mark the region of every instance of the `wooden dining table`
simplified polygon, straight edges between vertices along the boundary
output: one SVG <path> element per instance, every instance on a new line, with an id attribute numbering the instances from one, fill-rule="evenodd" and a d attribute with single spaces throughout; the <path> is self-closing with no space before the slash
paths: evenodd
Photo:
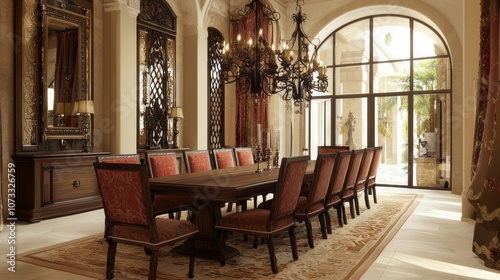
<path id="1" fill-rule="evenodd" d="M 197 225 L 199 229 L 199 233 L 195 244 L 195 250 L 197 257 L 219 260 L 220 256 L 218 242 L 215 229 L 215 223 L 222 215 L 221 207 L 227 202 L 236 202 L 249 199 L 258 195 L 274 193 L 279 175 L 279 168 L 274 168 L 270 170 L 263 170 L 264 165 L 261 162 L 260 167 L 261 172 L 256 172 L 258 169 L 257 164 L 232 168 L 220 169 L 162 177 L 158 177 L 149 179 L 149 183 L 152 194 L 165 194 L 192 195 L 196 213 L 193 217 L 191 221 Z M 314 171 L 315 161 L 309 161 L 304 179 L 304 181 L 311 181 Z M 226 260 L 239 254 L 238 249 L 226 245 L 224 255 Z M 186 248 L 180 246 L 173 251 L 184 252 Z"/>

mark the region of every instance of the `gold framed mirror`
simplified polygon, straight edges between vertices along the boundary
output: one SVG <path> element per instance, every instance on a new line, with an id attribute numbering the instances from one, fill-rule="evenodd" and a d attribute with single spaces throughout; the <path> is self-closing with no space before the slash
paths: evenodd
<path id="1" fill-rule="evenodd" d="M 85 139 L 85 133 L 82 121 L 84 116 L 81 116 L 77 105 L 79 101 L 92 100 L 91 69 L 91 40 L 92 36 L 91 19 L 91 10 L 73 5 L 67 1 L 47 0 L 41 0 L 41 23 L 42 47 L 41 64 L 42 68 L 43 140 L 62 139 Z"/>

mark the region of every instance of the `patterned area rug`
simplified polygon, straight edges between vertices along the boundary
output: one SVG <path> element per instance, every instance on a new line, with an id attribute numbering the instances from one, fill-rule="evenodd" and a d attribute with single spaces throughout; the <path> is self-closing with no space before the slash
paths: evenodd
<path id="1" fill-rule="evenodd" d="M 234 234 L 228 238 L 228 244 L 238 249 L 242 254 L 227 261 L 223 267 L 216 261 L 197 258 L 195 264 L 195 279 L 348 279 L 359 279 L 376 258 L 417 206 L 419 199 L 419 195 L 379 193 L 378 204 L 372 204 L 371 209 L 365 209 L 361 200 L 361 215 L 351 220 L 348 214 L 348 224 L 341 228 L 336 221 L 336 212 L 331 210 L 333 232 L 326 240 L 322 239 L 317 219 L 313 219 L 313 226 L 315 249 L 310 249 L 307 242 L 304 224 L 299 224 L 296 230 L 299 259 L 294 262 L 291 252 L 288 234 L 276 238 L 275 242 L 279 273 L 273 275 L 270 265 L 267 245 L 260 243 L 257 249 L 252 248 L 252 237 L 245 243 L 242 235 Z M 95 236 L 60 244 L 19 255 L 18 260 L 33 264 L 99 279 L 105 279 L 107 244 L 100 234 Z M 145 255 L 142 248 L 119 244 L 116 257 L 115 279 L 147 279 L 149 258 Z M 172 253 L 166 247 L 160 255 L 157 275 L 159 279 L 187 279 L 188 257 Z"/>

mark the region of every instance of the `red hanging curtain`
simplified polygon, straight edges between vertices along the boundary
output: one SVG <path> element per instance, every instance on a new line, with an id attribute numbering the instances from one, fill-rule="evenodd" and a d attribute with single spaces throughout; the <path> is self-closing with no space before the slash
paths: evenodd
<path id="1" fill-rule="evenodd" d="M 480 60 L 479 69 L 479 86 L 478 99 L 472 169 L 472 179 L 470 188 L 467 194 L 467 198 L 474 208 L 476 213 L 476 221 L 473 240 L 473 252 L 479 256 L 484 262 L 486 266 L 500 271 L 500 176 L 498 172 L 500 165 L 500 141 L 496 142 L 496 135 L 500 135 L 500 124 L 496 118 L 500 111 L 499 94 L 498 90 L 499 72 L 498 66 L 499 60 L 499 0 L 481 0 Z"/>
<path id="2" fill-rule="evenodd" d="M 241 147 L 255 146 L 257 143 L 257 133 L 261 134 L 261 147 L 266 149 L 266 133 L 268 130 L 268 96 L 262 92 L 258 96 L 252 95 L 249 91 L 245 91 L 245 80 L 236 81 L 236 108 L 237 112 L 236 131 L 236 146 Z M 255 12 L 253 12 L 246 17 L 232 23 L 233 27 L 232 41 L 235 41 L 238 34 L 242 34 L 242 40 L 247 42 L 249 38 L 255 36 L 255 24 L 262 28 L 264 38 L 268 38 L 269 31 L 269 26 L 267 20 L 264 15 L 264 11 L 260 8 L 259 13 L 259 22 L 256 22 Z M 257 128 L 257 124 L 261 124 L 261 131 L 257 132 Z"/>

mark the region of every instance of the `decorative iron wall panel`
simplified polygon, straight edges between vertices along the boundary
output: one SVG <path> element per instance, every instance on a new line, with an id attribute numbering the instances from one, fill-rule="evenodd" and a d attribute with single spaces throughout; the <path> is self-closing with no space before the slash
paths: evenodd
<path id="1" fill-rule="evenodd" d="M 171 109 L 175 104 L 175 16 L 168 5 L 162 0 L 146 0 L 141 2 L 141 12 L 138 18 L 138 58 L 139 62 L 138 113 L 138 148 L 168 148 L 173 137 L 172 128 L 172 121 L 169 117 Z"/>
<path id="2" fill-rule="evenodd" d="M 209 37 L 208 40 L 208 70 L 209 76 L 208 80 L 209 104 L 209 148 L 212 149 L 221 148 L 225 146 L 224 139 L 224 81 L 221 75 L 221 58 L 224 39 L 220 31 L 214 28 L 208 28 Z"/>

